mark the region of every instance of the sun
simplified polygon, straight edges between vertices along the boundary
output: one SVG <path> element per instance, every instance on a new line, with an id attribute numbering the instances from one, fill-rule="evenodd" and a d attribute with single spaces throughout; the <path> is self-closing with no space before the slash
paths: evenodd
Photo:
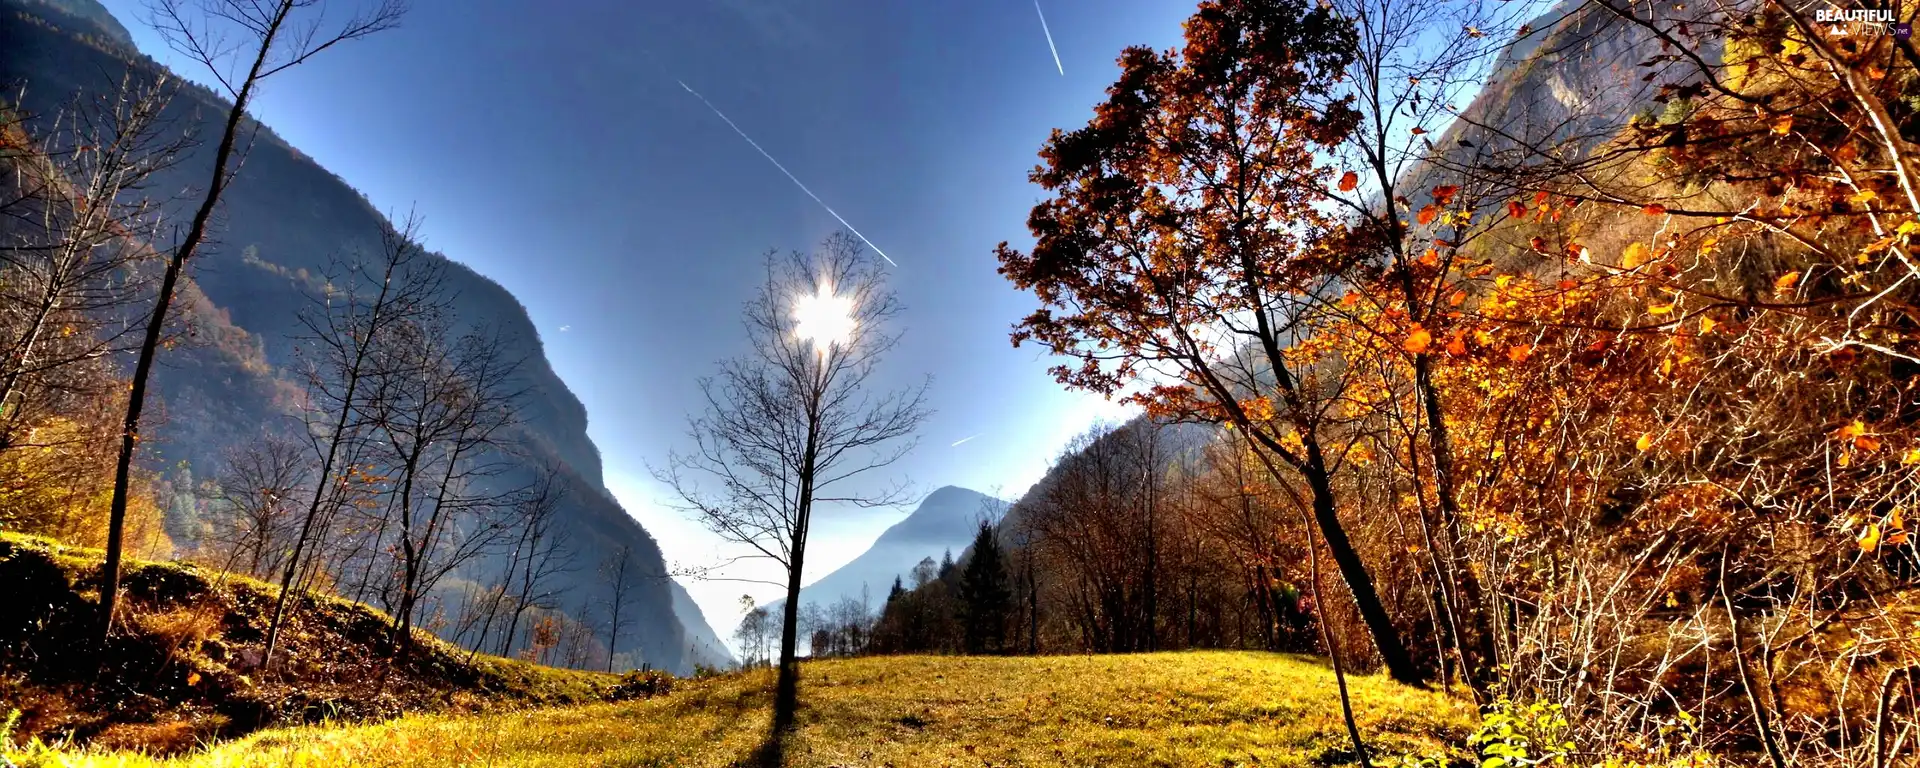
<path id="1" fill-rule="evenodd" d="M 797 338 L 812 342 L 823 355 L 833 346 L 848 344 L 856 326 L 854 316 L 854 302 L 851 297 L 834 294 L 831 284 L 823 282 L 818 286 L 815 294 L 797 296 L 794 303 L 795 333 Z"/>

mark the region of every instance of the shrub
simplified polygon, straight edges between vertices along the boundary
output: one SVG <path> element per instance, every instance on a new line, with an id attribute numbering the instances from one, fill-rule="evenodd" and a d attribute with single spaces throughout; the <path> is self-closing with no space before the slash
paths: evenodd
<path id="1" fill-rule="evenodd" d="M 661 670 L 649 669 L 628 671 L 608 694 L 611 701 L 624 701 L 652 697 L 669 693 L 675 681 L 674 676 Z"/>

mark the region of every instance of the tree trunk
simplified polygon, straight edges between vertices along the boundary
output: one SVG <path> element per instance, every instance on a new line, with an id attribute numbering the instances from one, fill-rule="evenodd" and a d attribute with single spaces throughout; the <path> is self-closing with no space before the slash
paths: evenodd
<path id="1" fill-rule="evenodd" d="M 109 638 L 117 605 L 131 465 L 139 436 L 139 426 L 149 377 L 174 290 L 185 262 L 192 257 L 204 238 L 215 208 L 228 182 L 228 167 L 248 101 L 286 13 L 277 13 L 262 36 L 257 56 L 237 93 L 217 149 L 211 183 L 185 235 L 169 260 L 142 344 L 131 383 L 110 508 L 108 539 L 102 570 L 99 626 L 95 638 L 103 649 Z"/>
<path id="2" fill-rule="evenodd" d="M 810 522 L 818 432 L 817 425 L 810 422 L 807 446 L 801 467 L 800 484 L 788 577 L 787 596 L 783 609 L 780 668 L 778 672 L 773 722 L 773 729 L 777 735 L 794 727 L 797 706 L 798 667 L 797 662 L 797 632 L 798 600 L 801 586 L 807 530 Z"/>
<path id="3" fill-rule="evenodd" d="M 1308 441 L 1307 446 L 1308 461 L 1304 473 L 1312 492 L 1312 511 L 1318 528 L 1349 590 L 1391 677 L 1407 685 L 1424 686 L 1424 681 L 1416 668 L 1379 596 L 1366 567 L 1354 548 L 1338 516 L 1331 485 L 1317 441 Z"/>

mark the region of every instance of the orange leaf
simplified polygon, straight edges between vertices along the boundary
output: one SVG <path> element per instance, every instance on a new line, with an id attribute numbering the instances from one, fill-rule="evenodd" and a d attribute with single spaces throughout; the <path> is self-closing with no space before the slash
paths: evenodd
<path id="1" fill-rule="evenodd" d="M 1877 450 L 1881 446 L 1881 442 L 1878 438 L 1868 435 L 1861 435 L 1853 439 L 1853 444 L 1856 449 L 1865 452 L 1869 452 Z"/>
<path id="2" fill-rule="evenodd" d="M 1649 451 L 1653 444 L 1653 440 L 1651 434 L 1643 434 L 1636 442 L 1636 448 L 1641 452 L 1645 452 Z"/>
<path id="3" fill-rule="evenodd" d="M 1349 170 L 1341 178 L 1339 182 L 1339 190 L 1345 192 L 1351 192 L 1357 188 L 1358 180 L 1358 174 Z"/>
<path id="4" fill-rule="evenodd" d="M 1429 204 L 1421 209 L 1417 216 L 1418 223 L 1423 226 L 1431 224 L 1439 214 L 1439 209 L 1436 205 Z"/>
<path id="5" fill-rule="evenodd" d="M 1464 356 L 1467 352 L 1465 340 L 1463 335 L 1457 333 L 1449 339 L 1446 349 L 1449 354 L 1456 357 Z"/>
<path id="6" fill-rule="evenodd" d="M 1508 350 L 1508 355 L 1511 360 L 1516 363 L 1524 362 L 1531 354 L 1533 348 L 1529 345 L 1515 345 Z"/>
<path id="7" fill-rule="evenodd" d="M 1772 131 L 1777 134 L 1784 135 L 1791 131 L 1793 118 L 1790 114 L 1779 118 L 1772 123 Z"/>
<path id="8" fill-rule="evenodd" d="M 1858 537 L 1857 542 L 1862 550 L 1871 551 L 1877 548 L 1881 537 L 1881 532 L 1878 524 L 1867 524 Z"/>
<path id="9" fill-rule="evenodd" d="M 1867 429 L 1862 420 L 1856 419 L 1849 424 L 1842 427 L 1837 434 L 1838 439 L 1843 440 L 1850 440 L 1861 436 L 1867 434 Z"/>
<path id="10" fill-rule="evenodd" d="M 1517 218 L 1521 218 L 1525 216 L 1525 207 L 1520 201 L 1508 201 L 1507 206 L 1507 210 L 1510 217 Z"/>
<path id="11" fill-rule="evenodd" d="M 1643 207 L 1643 212 L 1649 215 L 1655 216 L 1664 215 L 1667 209 L 1663 205 L 1655 203 L 1647 205 Z"/>
<path id="12" fill-rule="evenodd" d="M 1435 187 L 1432 191 L 1432 196 L 1435 203 L 1442 206 L 1450 205 L 1454 196 L 1458 193 L 1458 187 L 1455 185 L 1443 185 Z"/>
<path id="13" fill-rule="evenodd" d="M 1799 280 L 1801 273 L 1797 271 L 1793 271 L 1779 277 L 1775 282 L 1774 287 L 1777 294 L 1784 294 L 1790 292 Z"/>
<path id="14" fill-rule="evenodd" d="M 1463 291 L 1456 291 L 1450 295 L 1448 301 L 1451 306 L 1459 306 L 1467 299 L 1467 294 Z"/>
<path id="15" fill-rule="evenodd" d="M 1402 345 L 1409 353 L 1419 354 L 1425 352 L 1432 342 L 1432 334 L 1422 327 L 1416 326 Z"/>

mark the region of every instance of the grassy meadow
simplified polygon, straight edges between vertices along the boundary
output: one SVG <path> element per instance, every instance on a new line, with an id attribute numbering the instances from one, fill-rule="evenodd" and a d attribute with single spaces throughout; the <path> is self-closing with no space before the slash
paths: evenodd
<path id="1" fill-rule="evenodd" d="M 1187 652 L 1116 656 L 1032 657 L 875 657 L 808 662 L 803 668 L 799 727 L 781 749 L 787 766 L 1285 766 L 1351 762 L 1333 677 L 1323 664 L 1308 658 L 1252 652 Z M 309 766 L 721 766 L 748 764 L 764 754 L 771 700 L 772 672 L 760 670 L 681 683 L 667 696 L 627 703 L 535 708 L 473 715 L 413 715 L 380 724 L 275 729 L 168 760 L 128 753 L 39 751 L 11 755 L 22 766 L 230 767 Z M 1442 694 L 1405 688 L 1378 676 L 1351 678 L 1357 717 L 1377 756 L 1429 751 L 1464 737 L 1473 714 L 1470 705 Z"/>

